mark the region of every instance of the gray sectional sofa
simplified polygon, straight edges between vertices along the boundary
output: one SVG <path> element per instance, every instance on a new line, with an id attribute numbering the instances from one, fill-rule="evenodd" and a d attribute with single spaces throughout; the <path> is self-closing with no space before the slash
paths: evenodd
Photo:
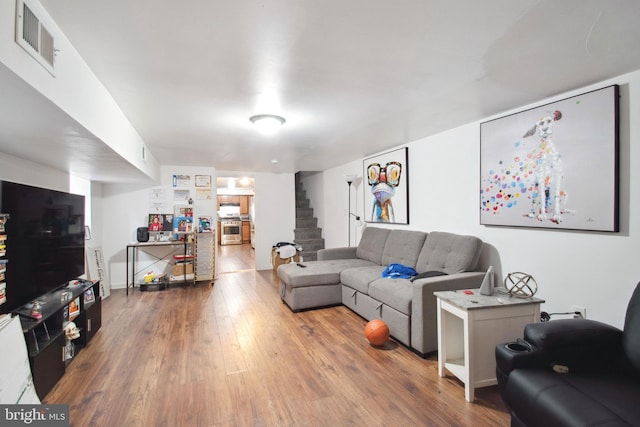
<path id="1" fill-rule="evenodd" d="M 280 281 L 280 296 L 293 312 L 342 304 L 368 320 L 379 318 L 387 323 L 394 338 L 423 356 L 437 350 L 437 320 L 435 291 L 479 288 L 485 274 L 474 270 L 478 262 L 482 248 L 482 241 L 476 237 L 436 231 L 428 233 L 408 230 L 394 230 L 376 227 L 366 227 L 357 247 L 325 249 L 318 252 L 318 261 L 303 262 L 304 267 L 292 263 L 279 266 L 277 271 Z M 382 273 L 388 265 L 393 263 L 412 267 L 420 274 L 419 278 L 412 280 L 404 278 L 383 278 Z"/>

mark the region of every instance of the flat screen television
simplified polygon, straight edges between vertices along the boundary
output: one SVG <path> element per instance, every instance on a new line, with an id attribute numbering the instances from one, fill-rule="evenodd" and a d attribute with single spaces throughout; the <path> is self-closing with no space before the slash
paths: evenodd
<path id="1" fill-rule="evenodd" d="M 6 302 L 0 306 L 0 313 L 9 313 L 51 291 L 64 286 L 85 273 L 84 209 L 86 200 L 84 196 L 5 181 L 0 181 L 0 213 L 11 215 L 5 224 L 6 244 L 6 255 L 2 258 L 7 260 L 5 273 L 6 293 Z"/>

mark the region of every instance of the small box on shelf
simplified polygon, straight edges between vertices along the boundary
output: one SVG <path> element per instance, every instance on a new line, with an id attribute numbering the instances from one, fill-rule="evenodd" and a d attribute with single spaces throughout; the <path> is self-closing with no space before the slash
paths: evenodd
<path id="1" fill-rule="evenodd" d="M 169 281 L 168 275 L 164 274 L 155 276 L 155 274 L 151 280 L 146 280 L 146 279 L 139 283 L 140 291 L 154 291 L 165 290 Z"/>
<path id="2" fill-rule="evenodd" d="M 173 265 L 172 271 L 172 275 L 175 276 L 179 276 L 187 274 L 193 274 L 194 270 L 193 269 L 193 264 L 191 263 L 175 263 L 177 264 Z"/>

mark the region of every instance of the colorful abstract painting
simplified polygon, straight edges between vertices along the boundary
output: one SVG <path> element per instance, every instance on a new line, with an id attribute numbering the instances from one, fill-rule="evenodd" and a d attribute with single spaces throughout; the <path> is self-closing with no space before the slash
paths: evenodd
<path id="1" fill-rule="evenodd" d="M 363 163 L 364 189 L 364 214 L 365 221 L 370 222 L 402 224 L 409 224 L 408 183 L 408 149 L 407 147 L 364 159 Z"/>
<path id="2" fill-rule="evenodd" d="M 618 231 L 618 86 L 611 86 L 497 119 L 481 123 L 480 172 L 480 224 L 497 225 L 603 231 Z"/>

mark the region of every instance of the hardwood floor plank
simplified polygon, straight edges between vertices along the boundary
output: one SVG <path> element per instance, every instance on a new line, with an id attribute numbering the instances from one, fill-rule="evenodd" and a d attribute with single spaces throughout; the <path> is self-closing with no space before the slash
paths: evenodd
<path id="1" fill-rule="evenodd" d="M 44 400 L 48 403 L 69 403 L 72 426 L 269 426 L 386 426 L 390 425 L 435 426 L 508 426 L 509 418 L 496 387 L 477 389 L 475 403 L 465 402 L 463 385 L 453 377 L 438 378 L 436 356 L 423 359 L 402 345 L 390 340 L 382 349 L 370 346 L 363 335 L 366 321 L 345 307 L 336 307 L 293 314 L 280 300 L 275 272 L 244 270 L 222 274 L 213 286 L 203 285 L 170 288 L 160 292 L 141 292 L 137 289 L 126 296 L 124 290 L 112 290 L 111 296 L 103 301 L 103 325 L 89 345 L 78 354 L 63 378 Z"/>

